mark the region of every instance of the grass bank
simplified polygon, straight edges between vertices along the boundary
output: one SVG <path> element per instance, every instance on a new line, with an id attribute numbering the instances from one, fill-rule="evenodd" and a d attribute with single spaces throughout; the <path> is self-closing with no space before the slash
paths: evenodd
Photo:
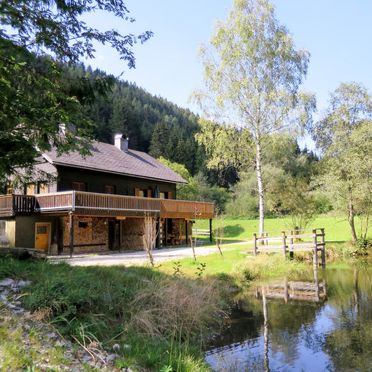
<path id="1" fill-rule="evenodd" d="M 23 306 L 35 313 L 43 321 L 52 323 L 62 335 L 86 345 L 98 343 L 111 352 L 115 349 L 119 356 L 115 363 L 118 368 L 130 367 L 134 370 L 174 371 L 199 371 L 208 370 L 203 361 L 201 347 L 210 331 L 218 328 L 226 307 L 224 285 L 212 278 L 194 279 L 182 278 L 144 267 L 71 267 L 66 264 L 53 264 L 37 261 L 21 261 L 9 258 L 0 258 L 0 280 L 6 278 L 30 280 L 33 284 L 26 288 L 22 298 Z M 7 366 L 18 359 L 17 354 L 7 352 Z M 26 365 L 22 365 L 23 369 L 32 368 L 32 353 Z M 17 352 L 17 346 L 12 349 Z"/>
<path id="2" fill-rule="evenodd" d="M 334 216 L 319 216 L 309 225 L 308 229 L 317 228 L 325 228 L 326 234 L 326 240 L 334 242 L 344 242 L 351 239 L 350 228 L 347 221 L 344 217 Z M 258 219 L 235 218 L 229 217 L 223 217 L 224 233 L 224 239 L 229 240 L 248 240 L 252 239 L 253 234 L 258 232 Z M 290 217 L 285 217 L 283 218 L 269 218 L 265 219 L 265 231 L 269 233 L 269 235 L 278 235 L 284 230 L 290 230 L 292 229 Z M 197 220 L 197 221 L 193 228 L 205 229 L 209 229 L 209 220 Z M 356 219 L 356 226 L 358 230 L 360 227 L 359 219 Z M 370 227 L 370 232 L 372 235 L 372 230 Z"/>

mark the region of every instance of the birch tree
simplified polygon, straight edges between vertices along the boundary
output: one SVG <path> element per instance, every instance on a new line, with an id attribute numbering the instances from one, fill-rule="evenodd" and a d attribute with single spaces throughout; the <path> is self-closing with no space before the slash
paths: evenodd
<path id="1" fill-rule="evenodd" d="M 313 137 L 318 147 L 322 152 L 324 173 L 321 178 L 324 189 L 329 192 L 337 209 L 345 212 L 349 223 L 352 239 L 355 243 L 358 239 L 365 240 L 368 232 L 368 221 L 372 211 L 372 97 L 362 85 L 355 83 L 342 83 L 331 96 L 329 107 L 319 121 L 311 128 Z M 359 235 L 355 223 L 355 216 L 360 216 L 361 228 Z"/>
<path id="2" fill-rule="evenodd" d="M 310 53 L 295 48 L 292 38 L 286 28 L 279 23 L 275 16 L 273 7 L 268 0 L 236 0 L 226 20 L 218 23 L 209 45 L 201 48 L 205 84 L 204 89 L 195 93 L 195 97 L 208 119 L 249 130 L 254 145 L 255 167 L 259 200 L 259 232 L 264 232 L 265 187 L 262 174 L 263 139 L 274 132 L 291 131 L 299 128 L 310 120 L 312 111 L 315 107 L 315 98 L 311 95 L 299 92 L 299 88 L 307 72 Z"/>

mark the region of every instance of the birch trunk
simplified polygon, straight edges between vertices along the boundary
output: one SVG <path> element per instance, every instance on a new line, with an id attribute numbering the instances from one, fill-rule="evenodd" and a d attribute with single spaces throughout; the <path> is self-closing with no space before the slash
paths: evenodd
<path id="1" fill-rule="evenodd" d="M 357 240 L 357 236 L 355 226 L 354 216 L 355 218 L 354 209 L 354 208 L 351 200 L 349 200 L 348 211 L 348 220 L 351 230 L 352 237 L 352 241 L 355 243 Z"/>
<path id="2" fill-rule="evenodd" d="M 261 144 L 259 140 L 257 140 L 256 147 L 256 169 L 257 181 L 259 200 L 259 233 L 261 236 L 264 232 L 264 208 L 265 204 L 264 193 L 263 179 L 262 175 L 261 152 L 262 154 Z"/>

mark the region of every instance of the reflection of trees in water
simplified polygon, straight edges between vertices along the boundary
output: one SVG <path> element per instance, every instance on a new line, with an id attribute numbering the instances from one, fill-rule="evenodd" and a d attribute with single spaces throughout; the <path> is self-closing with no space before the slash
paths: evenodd
<path id="1" fill-rule="evenodd" d="M 343 370 L 347 369 L 351 370 L 368 371 L 372 370 L 372 302 L 371 293 L 372 289 L 371 282 L 372 282 L 371 271 L 361 271 L 354 269 L 352 274 L 349 275 L 348 292 L 344 291 L 344 295 L 336 300 L 339 307 L 339 311 L 336 317 L 333 318 L 334 330 L 326 336 L 324 346 L 325 350 L 332 359 L 335 370 Z"/>
<path id="2" fill-rule="evenodd" d="M 231 343 L 235 347 L 239 347 L 234 334 L 236 330 L 239 335 L 239 340 L 249 370 L 269 370 L 277 365 L 292 367 L 298 366 L 298 361 L 307 356 L 300 355 L 299 345 L 311 350 L 310 354 L 319 352 L 327 355 L 323 361 L 330 363 L 328 370 L 349 370 L 372 371 L 372 271 L 367 269 L 353 270 L 344 269 L 327 269 L 327 292 L 328 298 L 327 307 L 322 311 L 324 305 L 322 303 L 290 301 L 286 304 L 284 299 L 280 300 L 265 299 L 248 297 L 246 305 L 241 306 L 249 316 L 249 322 L 245 319 L 242 327 L 241 321 L 232 326 Z M 269 287 L 265 285 L 263 293 Z M 244 370 L 240 364 L 239 370 Z M 323 321 L 326 330 L 322 325 Z"/>
<path id="3" fill-rule="evenodd" d="M 279 352 L 283 354 L 283 362 L 290 365 L 299 357 L 297 346 L 302 338 L 303 324 L 311 324 L 315 319 L 319 305 L 308 303 L 304 304 L 298 302 L 285 305 L 273 301 L 269 303 L 269 319 L 270 335 L 271 349 L 274 354 Z"/>

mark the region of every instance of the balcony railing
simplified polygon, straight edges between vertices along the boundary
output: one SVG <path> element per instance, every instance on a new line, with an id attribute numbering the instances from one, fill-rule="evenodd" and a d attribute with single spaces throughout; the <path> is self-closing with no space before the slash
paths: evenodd
<path id="1" fill-rule="evenodd" d="M 34 196 L 24 195 L 19 195 L 12 194 L 0 196 L 0 217 L 6 217 L 13 216 L 16 214 L 29 214 L 34 212 L 36 203 Z"/>
<path id="2" fill-rule="evenodd" d="M 167 199 L 137 197 L 94 193 L 78 191 L 66 191 L 32 196 L 24 195 L 8 195 L 0 196 L 0 217 L 36 212 L 43 213 L 56 213 L 73 211 L 71 212 L 82 215 L 129 216 L 142 216 L 146 214 L 159 216 L 165 218 L 187 218 L 191 219 L 200 218 L 213 218 L 214 212 L 214 204 L 210 203 Z"/>
<path id="3" fill-rule="evenodd" d="M 214 217 L 214 204 L 212 203 L 192 201 L 188 201 L 169 199 L 161 199 L 160 203 L 161 207 L 160 216 L 167 218 L 178 218 L 203 219 L 207 218 L 209 219 Z"/>

